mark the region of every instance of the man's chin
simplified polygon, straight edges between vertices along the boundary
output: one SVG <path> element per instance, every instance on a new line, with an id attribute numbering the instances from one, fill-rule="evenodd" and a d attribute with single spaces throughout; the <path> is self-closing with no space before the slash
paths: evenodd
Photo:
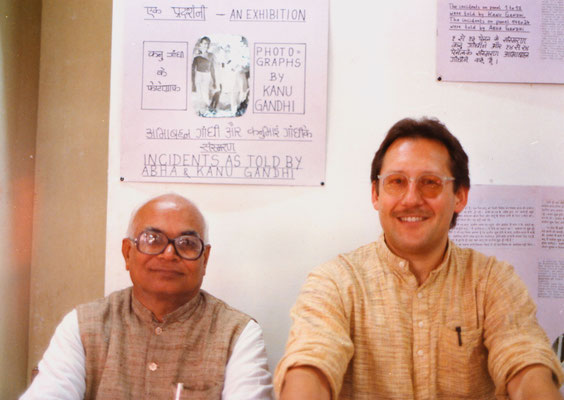
<path id="1" fill-rule="evenodd" d="M 393 252 L 400 256 L 410 254 L 415 254 L 424 253 L 427 249 L 428 246 L 425 239 L 421 237 L 408 237 L 404 234 L 399 237 L 386 237 L 386 242 L 390 248 Z"/>

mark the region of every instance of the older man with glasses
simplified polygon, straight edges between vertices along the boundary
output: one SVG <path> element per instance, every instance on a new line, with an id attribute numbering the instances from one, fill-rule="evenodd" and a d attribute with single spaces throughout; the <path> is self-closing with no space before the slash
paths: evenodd
<path id="1" fill-rule="evenodd" d="M 21 399 L 185 399 L 271 399 L 272 386 L 261 329 L 251 317 L 234 309 L 201 289 L 211 248 L 208 242 L 206 222 L 195 204 L 180 196 L 169 194 L 152 199 L 140 207 L 133 215 L 128 230 L 128 236 L 122 240 L 122 251 L 133 285 L 92 303 L 81 305 L 66 316 L 59 326 L 39 366 L 39 374 Z"/>
<path id="2" fill-rule="evenodd" d="M 291 313 L 293 321 L 285 353 L 275 372 L 275 390 L 281 394 L 281 400 L 296 399 L 469 399 L 484 400 L 509 397 L 513 399 L 561 399 L 558 389 L 564 378 L 561 366 L 535 316 L 536 308 L 525 287 L 510 265 L 472 250 L 459 248 L 447 236 L 467 202 L 470 183 L 467 156 L 459 142 L 442 123 L 433 119 L 404 119 L 391 128 L 374 157 L 371 173 L 373 206 L 378 211 L 383 234 L 377 241 L 359 248 L 319 267 L 310 274 Z"/>

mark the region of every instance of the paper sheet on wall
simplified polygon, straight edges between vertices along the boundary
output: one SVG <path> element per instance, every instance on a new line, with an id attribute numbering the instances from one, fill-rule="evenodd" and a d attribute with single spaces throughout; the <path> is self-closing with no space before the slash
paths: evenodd
<path id="1" fill-rule="evenodd" d="M 460 215 L 456 226 L 450 234 L 451 239 L 461 247 L 470 247 L 508 262 L 512 264 L 527 286 L 531 295 L 538 305 L 537 317 L 552 343 L 564 332 L 564 187 L 542 187 L 475 185 L 470 192 L 469 204 Z"/>
<path id="2" fill-rule="evenodd" d="M 483 0 L 438 0 L 437 59 L 438 80 L 458 81 L 564 83 L 564 3 L 560 0 L 513 0 L 509 1 Z"/>
<path id="3" fill-rule="evenodd" d="M 114 15 L 114 30 L 118 23 L 122 37 L 113 41 L 122 45 L 121 76 L 121 179 L 127 181 L 266 184 L 286 185 L 319 185 L 324 181 L 325 161 L 328 17 L 328 0 L 297 1 L 245 0 L 230 2 L 210 0 L 188 4 L 177 0 L 120 0 L 120 11 Z"/>

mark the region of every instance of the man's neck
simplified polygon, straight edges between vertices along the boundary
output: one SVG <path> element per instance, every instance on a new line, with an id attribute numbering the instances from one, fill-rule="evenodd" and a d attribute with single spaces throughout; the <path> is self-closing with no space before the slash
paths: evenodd
<path id="1" fill-rule="evenodd" d="M 173 312 L 191 300 L 194 296 L 188 298 L 184 297 L 157 296 L 151 295 L 147 295 L 142 292 L 136 291 L 134 286 L 133 294 L 138 301 L 146 308 L 151 311 L 156 319 L 160 322 L 162 322 L 165 316 Z"/>
<path id="2" fill-rule="evenodd" d="M 423 284 L 428 278 L 431 272 L 439 266 L 442 261 L 444 257 L 444 251 L 437 259 L 436 257 L 430 258 L 426 257 L 422 258 L 418 257 L 413 257 L 408 259 L 410 267 L 410 271 L 414 274 L 417 280 L 419 286 L 423 285 Z"/>
<path id="3" fill-rule="evenodd" d="M 410 270 L 416 278 L 419 286 L 421 286 L 428 278 L 431 272 L 441 264 L 445 256 L 446 250 L 448 246 L 448 237 L 445 242 L 445 245 L 432 250 L 431 252 L 420 253 L 416 252 L 412 253 L 404 253 L 404 254 L 394 251 L 388 244 L 388 248 L 397 255 L 405 259 L 409 262 Z"/>
<path id="4" fill-rule="evenodd" d="M 155 317 L 159 322 L 163 322 L 165 316 L 171 313 L 180 307 L 183 304 L 176 305 L 172 305 L 168 303 L 167 304 L 163 303 L 156 303 L 158 304 L 153 304 L 150 308 L 146 306 L 152 312 Z"/>

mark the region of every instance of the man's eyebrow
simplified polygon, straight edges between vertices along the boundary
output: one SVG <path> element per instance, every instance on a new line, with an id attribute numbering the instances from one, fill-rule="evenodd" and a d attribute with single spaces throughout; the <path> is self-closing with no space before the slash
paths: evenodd
<path id="1" fill-rule="evenodd" d="M 443 174 L 443 172 L 430 170 L 424 170 L 417 174 L 417 176 L 428 175 L 428 174 L 439 175 Z M 403 170 L 392 170 L 390 171 L 385 172 L 387 173 L 383 173 L 380 175 L 397 174 L 403 174 L 407 176 L 409 176 L 409 174 Z"/>
<path id="2" fill-rule="evenodd" d="M 147 226 L 142 230 L 147 231 L 151 231 L 159 233 L 163 233 L 163 231 L 157 228 L 151 226 Z"/>
<path id="3" fill-rule="evenodd" d="M 180 233 L 179 236 L 189 235 L 191 236 L 195 236 L 199 238 L 201 238 L 200 237 L 199 233 L 195 230 L 185 230 Z M 145 231 L 150 231 L 158 233 L 164 233 L 161 229 L 150 226 L 146 226 L 144 230 Z"/>

